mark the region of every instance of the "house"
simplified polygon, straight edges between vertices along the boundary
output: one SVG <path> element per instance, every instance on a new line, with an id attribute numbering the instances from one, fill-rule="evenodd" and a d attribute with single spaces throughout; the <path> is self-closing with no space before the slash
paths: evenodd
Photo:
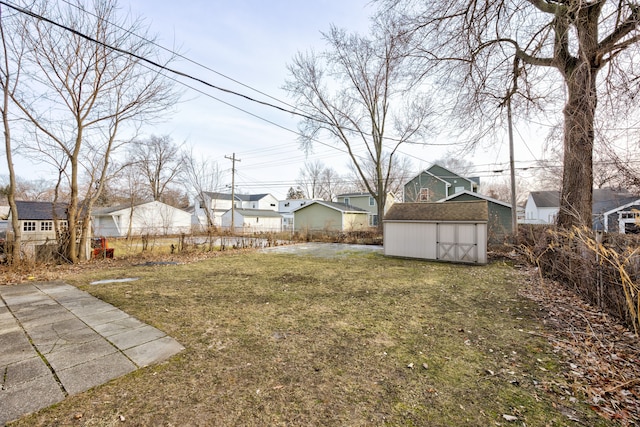
<path id="1" fill-rule="evenodd" d="M 68 226 L 67 215 L 67 203 L 58 203 L 34 201 L 16 201 L 16 205 L 19 225 L 21 229 L 22 250 L 29 255 L 41 260 L 50 260 L 59 256 L 56 231 L 62 231 L 67 230 Z M 89 234 L 84 253 L 89 254 L 90 252 L 91 237 Z M 12 239 L 13 229 L 9 226 L 6 233 L 8 239 Z M 10 211 L 8 217 L 8 224 L 11 224 L 14 212 Z"/>
<path id="2" fill-rule="evenodd" d="M 142 235 L 146 234 L 157 235 L 165 235 L 187 233 L 191 232 L 191 213 L 157 201 L 153 201 L 132 205 L 125 205 L 95 209 L 92 213 L 94 233 L 95 236 L 116 237 L 122 237 L 130 235 Z"/>
<path id="3" fill-rule="evenodd" d="M 453 201 L 442 203 L 398 203 L 393 205 L 384 217 L 384 254 L 388 256 L 480 264 L 487 263 L 487 241 L 488 203 L 485 199 L 477 201 Z"/>
<path id="4" fill-rule="evenodd" d="M 609 232 L 617 232 L 623 234 L 640 234 L 640 199 L 636 196 L 626 197 L 626 204 L 624 200 L 619 200 L 616 206 L 601 204 L 594 206 L 594 229 Z"/>
<path id="5" fill-rule="evenodd" d="M 512 208 L 511 204 L 477 193 L 473 193 L 469 191 L 464 190 L 439 201 L 446 202 L 476 201 L 485 200 L 488 206 L 488 240 L 493 243 L 497 243 L 504 242 L 505 238 L 511 235 L 513 231 L 512 218 Z"/>
<path id="6" fill-rule="evenodd" d="M 376 199 L 369 193 L 361 192 L 359 193 L 351 193 L 341 194 L 337 196 L 337 202 L 365 210 L 369 213 L 368 223 L 370 227 L 376 227 L 378 224 L 378 205 Z M 395 201 L 395 197 L 392 193 L 388 193 L 386 198 L 384 212 L 385 214 Z"/>
<path id="7" fill-rule="evenodd" d="M 294 217 L 294 229 L 296 232 L 317 231 L 353 231 L 365 229 L 369 227 L 369 212 L 363 209 L 340 203 L 315 200 L 314 201 L 298 208 L 293 211 Z"/>
<path id="8" fill-rule="evenodd" d="M 525 218 L 523 222 L 529 224 L 551 224 L 555 222 L 559 209 L 559 205 L 560 195 L 559 191 L 532 191 L 529 194 L 525 207 Z"/>
<path id="9" fill-rule="evenodd" d="M 207 226 L 207 215 L 204 209 L 208 209 L 213 226 L 222 226 L 221 219 L 224 213 L 232 208 L 232 193 L 208 192 L 203 192 L 204 199 L 196 203 L 195 208 L 196 216 L 200 225 Z M 233 194 L 235 202 L 233 204 L 234 208 L 247 209 L 259 209 L 278 211 L 278 201 L 272 194 Z"/>
<path id="10" fill-rule="evenodd" d="M 241 230 L 245 233 L 266 232 L 278 232 L 282 231 L 282 227 L 283 221 L 282 217 L 279 213 L 272 210 L 264 209 L 248 209 L 236 208 L 233 212 L 233 220 L 235 232 Z M 230 228 L 232 221 L 232 210 L 230 209 L 221 216 L 221 226 L 224 228 Z"/>
<path id="11" fill-rule="evenodd" d="M 59 229 L 67 229 L 67 203 L 58 203 L 54 205 L 52 202 L 31 201 L 16 201 L 16 205 L 20 227 L 22 232 L 21 236 L 23 244 L 43 244 L 49 241 L 56 241 L 56 227 L 53 225 L 55 220 Z M 8 222 L 10 225 L 14 214 L 10 211 L 8 215 Z M 10 227 L 7 231 L 12 234 L 12 230 Z"/>
<path id="12" fill-rule="evenodd" d="M 314 199 L 286 199 L 278 202 L 278 211 L 282 218 L 282 229 L 285 231 L 292 231 L 294 226 L 294 216 L 293 211 L 298 208 L 314 201 Z"/>
<path id="13" fill-rule="evenodd" d="M 416 202 L 435 202 L 462 191 L 468 191 L 474 193 L 478 193 L 479 183 L 479 178 L 465 178 L 441 166 L 435 164 L 423 171 L 404 185 L 403 190 L 403 200 L 405 203 Z"/>
<path id="14" fill-rule="evenodd" d="M 623 189 L 601 188 L 593 190 L 593 203 L 592 207 L 593 221 L 593 227 L 597 230 L 610 230 L 620 231 L 620 224 L 616 225 L 620 219 L 614 217 L 619 213 L 627 216 L 622 223 L 625 224 L 633 222 L 629 211 L 624 211 L 632 208 L 637 197 Z M 559 211 L 560 199 L 560 191 L 536 191 L 530 193 L 525 208 L 525 218 L 524 223 L 536 224 L 554 224 Z"/>

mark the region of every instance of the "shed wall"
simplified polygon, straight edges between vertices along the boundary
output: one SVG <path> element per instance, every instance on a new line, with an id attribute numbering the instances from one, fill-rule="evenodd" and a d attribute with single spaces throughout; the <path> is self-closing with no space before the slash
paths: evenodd
<path id="1" fill-rule="evenodd" d="M 384 254 L 390 256 L 459 262 L 485 264 L 487 261 L 487 223 L 414 222 L 399 222 L 385 221 L 384 226 Z"/>

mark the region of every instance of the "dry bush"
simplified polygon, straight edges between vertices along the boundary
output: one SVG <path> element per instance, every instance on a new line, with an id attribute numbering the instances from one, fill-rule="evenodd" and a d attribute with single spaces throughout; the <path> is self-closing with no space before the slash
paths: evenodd
<path id="1" fill-rule="evenodd" d="M 519 247 L 527 256 L 531 262 L 539 267 L 541 275 L 563 284 L 572 289 L 588 302 L 603 311 L 615 317 L 638 334 L 640 323 L 639 317 L 640 309 L 639 283 L 640 273 L 640 248 L 636 236 L 612 235 L 596 235 L 592 230 L 584 228 L 574 228 L 570 230 L 561 230 L 548 226 L 523 227 L 520 234 L 521 242 Z"/>

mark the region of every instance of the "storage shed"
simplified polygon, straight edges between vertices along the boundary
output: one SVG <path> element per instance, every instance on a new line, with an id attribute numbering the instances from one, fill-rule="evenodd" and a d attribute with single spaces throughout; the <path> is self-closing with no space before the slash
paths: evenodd
<path id="1" fill-rule="evenodd" d="M 391 256 L 479 264 L 487 264 L 487 241 L 488 203 L 484 201 L 472 201 L 437 203 L 398 203 L 393 205 L 384 217 L 384 255 Z"/>

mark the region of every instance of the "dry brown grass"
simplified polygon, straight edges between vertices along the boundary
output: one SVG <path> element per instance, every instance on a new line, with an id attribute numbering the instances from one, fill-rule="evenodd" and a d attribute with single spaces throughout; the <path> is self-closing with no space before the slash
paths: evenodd
<path id="1" fill-rule="evenodd" d="M 562 374 L 566 367 L 545 338 L 536 303 L 517 295 L 522 274 L 504 263 L 474 267 L 357 255 L 331 259 L 247 252 L 182 265 L 142 266 L 114 262 L 109 269 L 95 270 L 85 269 L 62 275 L 65 280 L 159 328 L 180 341 L 187 349 L 167 362 L 135 372 L 18 421 L 15 425 L 84 425 L 89 426 L 130 425 L 262 426 L 319 425 L 477 426 L 500 425 L 610 425 L 581 402 L 582 396 L 572 396 Z M 90 285 L 96 279 L 139 277 L 136 282 Z M 515 422 L 506 421 L 505 415 L 518 418 Z"/>

